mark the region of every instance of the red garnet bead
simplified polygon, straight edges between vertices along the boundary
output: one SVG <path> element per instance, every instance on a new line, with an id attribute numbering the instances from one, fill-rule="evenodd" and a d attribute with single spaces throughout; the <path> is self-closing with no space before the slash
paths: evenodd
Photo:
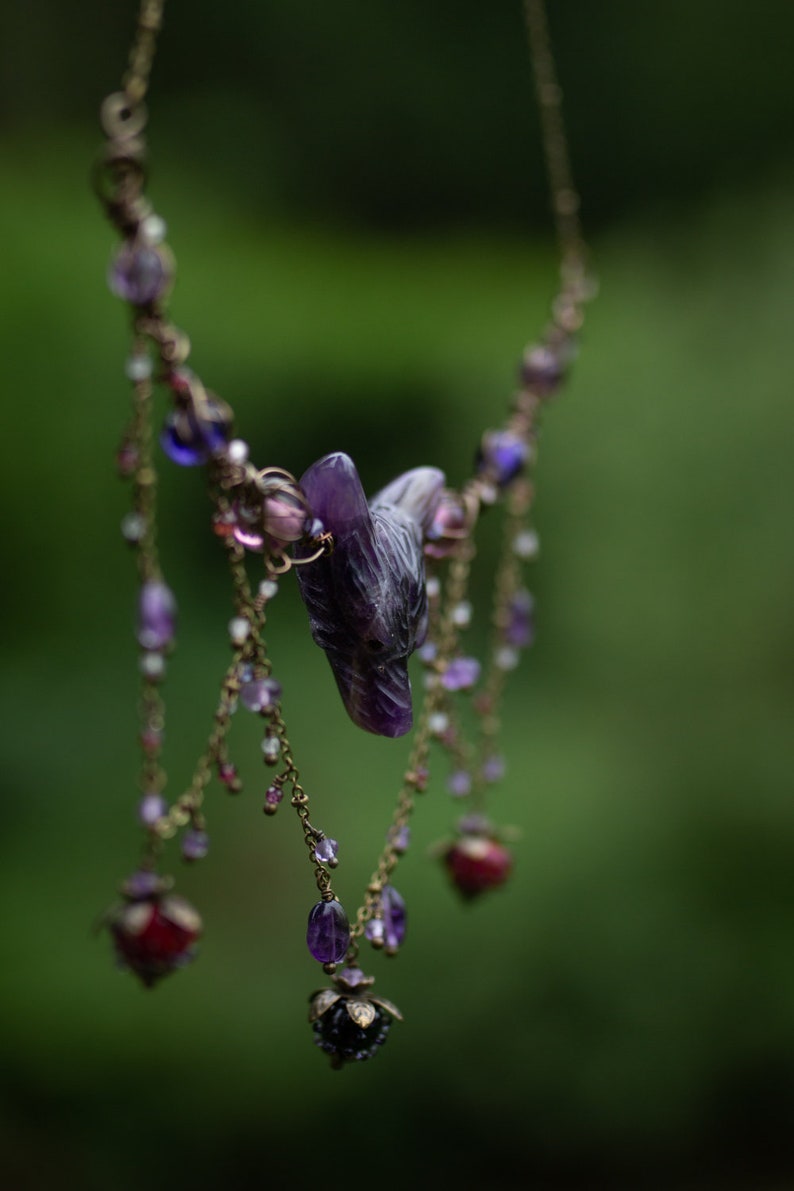
<path id="1" fill-rule="evenodd" d="M 112 914 L 109 924 L 119 962 L 134 972 L 146 987 L 151 987 L 164 976 L 190 962 L 194 957 L 194 945 L 202 932 L 202 923 L 199 913 L 184 899 L 177 895 L 156 891 L 145 897 L 130 898 Z"/>
<path id="2" fill-rule="evenodd" d="M 453 843 L 444 854 L 443 860 L 452 881 L 465 898 L 472 898 L 488 890 L 498 887 L 506 881 L 512 868 L 512 857 L 510 852 L 502 843 L 491 837 L 479 835 L 464 835 Z"/>

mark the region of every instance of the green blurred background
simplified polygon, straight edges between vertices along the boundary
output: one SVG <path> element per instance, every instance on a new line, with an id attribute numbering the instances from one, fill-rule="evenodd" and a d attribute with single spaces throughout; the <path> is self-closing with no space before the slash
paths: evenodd
<path id="1" fill-rule="evenodd" d="M 553 3 L 551 17 L 577 175 L 601 285 L 570 388 L 547 415 L 539 473 L 538 644 L 515 679 L 506 718 L 509 773 L 493 813 L 521 828 L 513 883 L 481 904 L 460 906 L 425 848 L 446 833 L 455 811 L 439 779 L 423 803 L 398 883 L 411 909 L 410 938 L 398 962 L 372 958 L 378 985 L 407 1015 L 375 1062 L 335 1074 L 310 1042 L 304 1000 L 321 981 L 302 941 L 314 887 L 292 816 L 263 821 L 255 723 L 236 723 L 232 741 L 248 787 L 237 801 L 210 790 L 211 857 L 179 880 L 206 917 L 206 937 L 198 964 L 149 995 L 113 969 L 108 942 L 90 927 L 136 859 L 134 579 L 117 531 L 127 498 L 113 471 L 113 454 L 126 413 L 126 317 L 102 280 L 113 240 L 88 189 L 99 100 L 118 85 L 133 21 L 133 3 L 4 0 L 0 74 L 0 298 L 6 416 L 1 477 L 5 513 L 4 786 L 0 875 L 0 1182 L 4 1188 L 308 1187 L 333 1178 L 388 1187 L 780 1189 L 794 1182 L 794 801 L 792 797 L 792 282 L 794 278 L 791 51 L 794 8 L 783 0 Z M 460 483 L 482 429 L 501 420 L 522 346 L 542 327 L 556 274 L 519 3 L 244 0 L 234 6 L 171 0 L 151 94 L 152 193 L 180 265 L 172 314 L 193 336 L 195 369 L 234 406 L 257 461 L 300 470 L 330 448 L 354 453 L 370 491 L 407 466 L 434 462 Z M 273 608 L 272 650 L 315 819 L 343 845 L 336 888 L 351 907 L 369 874 L 406 758 L 405 744 L 366 738 L 347 722 L 289 584 Z M 198 475 L 172 468 L 163 475 L 163 551 L 181 606 L 180 648 L 169 679 L 169 760 L 178 786 L 205 734 L 224 661 L 228 597 Z"/>

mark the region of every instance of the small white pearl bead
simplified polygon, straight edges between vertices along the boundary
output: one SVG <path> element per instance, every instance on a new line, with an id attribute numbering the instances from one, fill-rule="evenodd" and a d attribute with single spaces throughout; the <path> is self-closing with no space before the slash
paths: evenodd
<path id="1" fill-rule="evenodd" d="M 249 636 L 251 627 L 247 619 L 243 617 L 235 617 L 229 622 L 228 629 L 232 643 L 236 645 L 243 645 Z"/>
<path id="2" fill-rule="evenodd" d="M 539 551 L 539 538 L 537 532 L 531 529 L 526 529 L 517 534 L 513 542 L 513 550 L 517 557 L 523 560 L 531 560 L 537 558 Z"/>
<path id="3" fill-rule="evenodd" d="M 241 465 L 248 461 L 249 455 L 249 446 L 243 439 L 234 439 L 228 443 L 226 450 L 228 458 L 231 463 Z"/>
<path id="4" fill-rule="evenodd" d="M 139 354 L 134 354 L 127 358 L 124 366 L 125 376 L 131 381 L 141 381 L 149 378 L 152 374 L 153 370 L 153 366 L 151 358 L 147 355 Z"/>
<path id="5" fill-rule="evenodd" d="M 156 245 L 163 242 L 167 233 L 167 226 L 164 219 L 160 216 L 154 213 L 145 217 L 141 222 L 139 231 L 142 238 L 150 245 Z"/>

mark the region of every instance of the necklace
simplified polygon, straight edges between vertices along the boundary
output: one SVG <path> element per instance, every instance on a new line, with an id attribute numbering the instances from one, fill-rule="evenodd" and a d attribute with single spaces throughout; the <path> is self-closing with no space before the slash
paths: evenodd
<path id="1" fill-rule="evenodd" d="M 131 307 L 132 347 L 124 369 L 132 387 L 132 412 L 117 455 L 118 471 L 131 487 L 131 508 L 121 528 L 134 553 L 138 576 L 140 797 L 138 811 L 144 835 L 140 864 L 121 887 L 121 899 L 104 915 L 118 960 L 149 987 L 192 960 L 202 929 L 201 917 L 159 869 L 167 843 L 178 836 L 184 861 L 200 861 L 210 849 L 203 800 L 213 777 L 232 794 L 243 788 L 228 745 L 235 710 L 260 717 L 262 758 L 268 774 L 263 809 L 271 817 L 285 800 L 296 812 L 318 895 L 308 917 L 306 946 L 332 981 L 309 1000 L 314 1039 L 337 1066 L 374 1055 L 401 1014 L 394 1004 L 373 992 L 374 981 L 358 964 L 363 944 L 395 955 L 406 937 L 406 907 L 392 877 L 410 842 L 410 819 L 430 780 L 431 760 L 447 756 L 449 791 L 466 810 L 438 852 L 449 877 L 466 899 L 504 884 L 513 862 L 503 836 L 486 815 L 486 797 L 504 774 L 499 745 L 499 710 L 507 679 L 533 635 L 533 602 L 523 573 L 539 549 L 531 518 L 534 496 L 531 477 L 540 411 L 564 383 L 590 288 L 543 0 L 526 0 L 525 10 L 561 265 L 560 284 L 544 334 L 524 351 L 517 390 L 504 425 L 484 432 L 472 477 L 455 490 L 436 467 L 414 466 L 366 500 L 353 460 L 340 453 L 326 455 L 298 480 L 279 466 L 254 466 L 247 442 L 233 434 L 233 412 L 188 366 L 190 341 L 169 319 L 166 300 L 175 274 L 164 223 L 145 197 L 146 95 L 166 0 L 142 0 L 123 88 L 106 99 L 100 113 L 106 140 L 96 171 L 96 193 L 122 240 L 110 266 L 109 288 Z M 274 674 L 263 631 L 272 624 L 271 604 L 289 573 L 295 572 L 314 641 L 325 651 L 347 712 L 358 727 L 386 738 L 414 734 L 386 840 L 356 913 L 349 918 L 332 885 L 340 846 L 315 824 L 287 731 L 287 701 Z M 174 649 L 178 606 L 165 578 L 157 543 L 157 465 L 161 453 L 178 466 L 205 467 L 216 535 L 230 575 L 234 609 L 228 628 L 231 656 L 221 681 L 210 732 L 187 786 L 169 801 L 163 758 L 166 671 Z M 491 647 L 485 666 L 463 649 L 472 611 L 467 595 L 480 513 L 495 504 L 504 507 L 503 549 L 494 576 Z M 424 691 L 415 717 L 407 664 L 417 650 L 424 672 Z M 168 404 L 156 448 L 154 424 L 155 393 L 164 390 Z M 473 740 L 464 733 L 460 705 L 470 700 L 477 724 Z"/>

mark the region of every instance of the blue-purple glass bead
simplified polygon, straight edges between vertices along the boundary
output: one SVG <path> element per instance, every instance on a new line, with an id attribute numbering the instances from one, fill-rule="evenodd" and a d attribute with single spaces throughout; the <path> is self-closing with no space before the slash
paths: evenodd
<path id="1" fill-rule="evenodd" d="M 181 466 L 194 466 L 202 464 L 226 445 L 231 428 L 229 414 L 218 402 L 209 399 L 202 404 L 201 413 L 192 408 L 176 408 L 166 418 L 160 438 L 162 449 L 170 459 Z"/>
<path id="2" fill-rule="evenodd" d="M 175 634 L 177 606 L 172 590 L 162 580 L 151 580 L 143 583 L 140 591 L 138 615 L 138 642 L 144 650 L 161 650 L 172 642 Z"/>
<path id="3" fill-rule="evenodd" d="M 477 461 L 478 471 L 490 473 L 499 487 L 504 487 L 518 476 L 529 459 L 529 445 L 522 437 L 509 430 L 498 430 L 485 432 Z"/>
<path id="4" fill-rule="evenodd" d="M 344 958 L 350 942 L 350 928 L 347 916 L 341 904 L 337 901 L 319 901 L 310 911 L 306 936 L 307 946 L 314 959 L 321 963 L 340 963 Z"/>
<path id="5" fill-rule="evenodd" d="M 108 284 L 114 294 L 135 306 L 143 307 L 148 305 L 165 292 L 171 280 L 171 267 L 162 251 L 152 247 L 133 244 L 124 244 L 112 261 L 108 276 Z"/>

